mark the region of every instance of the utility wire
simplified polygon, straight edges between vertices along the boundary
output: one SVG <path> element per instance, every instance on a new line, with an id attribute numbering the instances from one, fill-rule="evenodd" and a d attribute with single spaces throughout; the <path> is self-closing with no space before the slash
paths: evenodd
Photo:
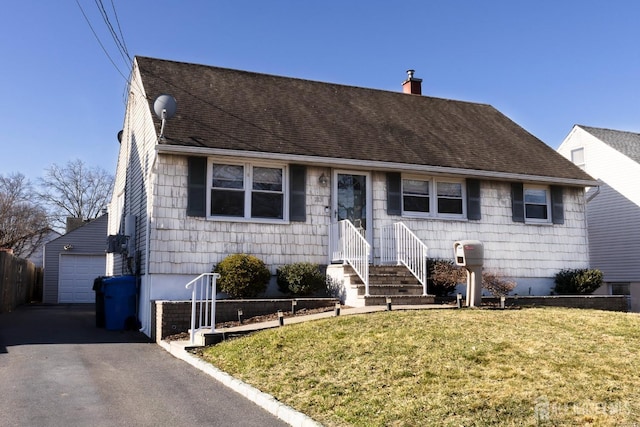
<path id="1" fill-rule="evenodd" d="M 108 52 L 98 36 L 86 14 L 79 1 L 80 0 L 76 0 L 76 4 L 77 4 L 82 14 L 99 44 L 105 54 L 114 67 L 117 71 L 123 78 L 128 84 L 129 79 L 124 75 Z"/>
<path id="2" fill-rule="evenodd" d="M 118 36 L 115 31 L 104 6 L 102 0 L 95 0 L 95 3 L 102 17 L 102 18 L 110 33 L 120 54 L 124 61 L 131 65 L 132 59 L 128 55 L 123 43 Z"/>
<path id="3" fill-rule="evenodd" d="M 113 0 L 111 0 L 111 3 L 114 16 L 116 20 L 117 26 L 125 53 L 130 60 L 132 61 L 132 59 L 128 51 L 127 44 L 126 46 L 125 40 L 119 20 L 115 5 Z"/>

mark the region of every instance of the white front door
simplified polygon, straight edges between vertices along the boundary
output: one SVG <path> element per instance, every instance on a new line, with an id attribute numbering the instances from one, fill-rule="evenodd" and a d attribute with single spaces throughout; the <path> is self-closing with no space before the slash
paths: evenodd
<path id="1" fill-rule="evenodd" d="M 362 234 L 371 245 L 372 241 L 373 231 L 372 222 L 372 202 L 371 179 L 370 174 L 365 172 L 342 171 L 338 170 L 334 172 L 332 194 L 332 210 L 333 214 L 332 229 L 336 231 L 331 234 L 336 237 L 338 236 L 337 231 L 337 223 L 343 220 L 349 220 L 357 229 L 361 230 Z M 332 237 L 331 247 L 332 261 L 339 261 L 341 256 L 337 250 L 337 239 Z"/>

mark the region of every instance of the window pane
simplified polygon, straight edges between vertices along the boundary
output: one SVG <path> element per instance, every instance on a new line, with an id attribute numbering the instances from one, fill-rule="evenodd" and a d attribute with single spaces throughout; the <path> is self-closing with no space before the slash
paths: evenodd
<path id="1" fill-rule="evenodd" d="M 438 212 L 448 214 L 462 214 L 462 199 L 438 198 Z"/>
<path id="2" fill-rule="evenodd" d="M 462 197 L 462 183 L 456 183 L 438 182 L 437 185 L 437 196 L 458 197 Z"/>
<path id="3" fill-rule="evenodd" d="M 579 148 L 571 151 L 571 159 L 574 164 L 579 165 L 584 165 L 585 161 L 584 158 L 584 150 L 583 148 Z"/>
<path id="4" fill-rule="evenodd" d="M 630 295 L 630 283 L 611 283 L 611 294 L 614 295 Z"/>
<path id="5" fill-rule="evenodd" d="M 542 189 L 525 189 L 524 193 L 525 203 L 536 204 L 545 204 L 546 206 L 547 200 L 547 194 L 546 190 Z"/>
<path id="6" fill-rule="evenodd" d="M 244 188 L 243 181 L 244 172 L 243 170 L 243 166 L 213 164 L 213 179 L 212 186 L 218 188 L 231 188 L 240 189 Z"/>
<path id="7" fill-rule="evenodd" d="M 525 204 L 526 214 L 526 218 L 535 219 L 548 219 L 547 211 L 547 206 L 545 205 Z"/>
<path id="8" fill-rule="evenodd" d="M 253 189 L 255 190 L 276 191 L 281 192 L 283 187 L 282 182 L 282 169 L 276 168 L 254 167 L 253 170 Z"/>
<path id="9" fill-rule="evenodd" d="M 403 194 L 422 195 L 429 195 L 429 182 L 420 180 L 408 180 L 404 179 L 403 182 Z"/>
<path id="10" fill-rule="evenodd" d="M 244 191 L 224 190 L 212 190 L 211 195 L 211 215 L 244 217 Z"/>
<path id="11" fill-rule="evenodd" d="M 403 200 L 403 211 L 420 212 L 429 212 L 429 197 L 421 197 L 404 195 Z"/>
<path id="12" fill-rule="evenodd" d="M 283 195 L 280 193 L 271 193 L 253 192 L 251 202 L 252 203 L 251 214 L 251 218 L 272 218 L 283 219 Z"/>

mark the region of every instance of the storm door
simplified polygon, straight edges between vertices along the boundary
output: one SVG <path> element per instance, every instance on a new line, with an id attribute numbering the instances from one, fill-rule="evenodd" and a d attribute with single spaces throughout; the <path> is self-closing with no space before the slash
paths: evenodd
<path id="1" fill-rule="evenodd" d="M 366 239 L 371 245 L 372 239 L 372 212 L 371 181 L 369 173 L 342 171 L 335 171 L 334 174 L 332 194 L 332 230 L 331 247 L 332 261 L 338 261 L 342 259 L 339 244 L 339 240 L 338 223 L 343 220 L 349 220 L 354 226 Z"/>

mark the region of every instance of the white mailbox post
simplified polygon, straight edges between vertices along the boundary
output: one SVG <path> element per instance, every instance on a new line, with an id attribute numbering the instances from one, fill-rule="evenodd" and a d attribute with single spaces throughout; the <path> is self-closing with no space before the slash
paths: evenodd
<path id="1" fill-rule="evenodd" d="M 454 255 L 456 265 L 464 267 L 467 271 L 466 306 L 471 307 L 479 306 L 481 302 L 482 288 L 482 269 L 484 258 L 484 252 L 482 242 L 475 240 L 463 240 L 454 243 Z"/>

